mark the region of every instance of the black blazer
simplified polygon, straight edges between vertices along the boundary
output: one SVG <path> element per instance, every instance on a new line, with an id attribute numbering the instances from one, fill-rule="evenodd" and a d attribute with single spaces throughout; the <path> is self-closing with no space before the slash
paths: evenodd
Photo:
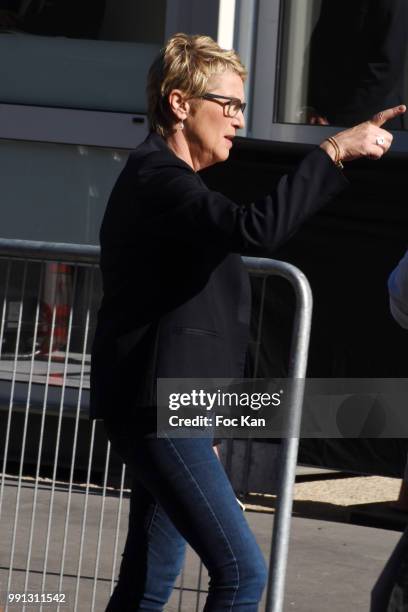
<path id="1" fill-rule="evenodd" d="M 268 256 L 292 234 L 306 218 L 316 211 L 347 185 L 346 179 L 319 147 L 306 157 L 291 176 L 284 176 L 270 194 L 245 206 L 238 205 L 220 193 L 210 191 L 196 172 L 173 153 L 159 135 L 153 133 L 132 153 L 111 194 L 101 228 L 101 267 L 104 291 L 93 348 L 91 375 L 91 416 L 98 418 L 154 406 L 156 378 L 243 377 L 248 342 L 251 301 L 249 279 L 239 255 Z"/>

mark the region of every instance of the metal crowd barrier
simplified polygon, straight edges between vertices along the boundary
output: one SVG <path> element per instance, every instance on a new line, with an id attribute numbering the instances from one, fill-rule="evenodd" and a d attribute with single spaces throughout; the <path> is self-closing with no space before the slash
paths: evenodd
<path id="1" fill-rule="evenodd" d="M 282 458 L 276 510 L 273 530 L 265 608 L 265 612 L 281 612 L 283 608 L 285 581 L 288 554 L 290 530 L 290 524 L 293 502 L 293 491 L 295 480 L 304 388 L 304 381 L 306 374 L 312 315 L 312 294 L 310 286 L 306 277 L 299 269 L 287 263 L 274 260 L 245 258 L 244 260 L 250 272 L 261 272 L 265 275 L 279 275 L 288 280 L 294 289 L 296 300 L 296 305 L 289 362 L 288 377 L 296 380 L 295 391 L 289 408 L 287 437 L 282 440 Z"/>
<path id="2" fill-rule="evenodd" d="M 0 489 L 0 603 L 7 610 L 33 609 L 22 600 L 17 608 L 5 600 L 5 593 L 66 593 L 69 603 L 54 599 L 53 610 L 103 610 L 114 586 L 126 534 L 130 482 L 125 467 L 114 454 L 99 422 L 89 422 L 87 415 L 89 388 L 90 347 L 100 292 L 100 282 L 98 268 L 99 248 L 87 245 L 56 244 L 2 239 L 0 243 L 0 450 L 2 459 Z M 270 569 L 265 605 L 266 612 L 282 612 L 303 389 L 299 387 L 290 409 L 288 437 L 283 441 L 280 480 L 271 546 Z M 255 341 L 255 374 L 258 368 L 263 319 L 266 281 L 273 275 L 284 277 L 294 287 L 296 306 L 288 376 L 298 379 L 305 377 L 312 310 L 311 290 L 304 275 L 291 265 L 268 259 L 244 258 L 245 263 L 251 274 L 262 278 L 257 337 Z M 192 551 L 188 551 L 185 565 L 167 610 L 201 610 L 205 599 L 204 568 Z M 252 444 L 248 441 L 245 456 L 244 476 L 248 479 Z M 234 441 L 229 441 L 226 462 L 230 466 Z M 48 609 L 40 603 L 36 609 Z"/>

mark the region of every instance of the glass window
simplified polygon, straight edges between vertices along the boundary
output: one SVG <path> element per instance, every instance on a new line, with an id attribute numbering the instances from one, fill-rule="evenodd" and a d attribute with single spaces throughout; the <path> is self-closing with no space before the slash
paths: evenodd
<path id="1" fill-rule="evenodd" d="M 149 65 L 163 43 L 166 12 L 166 0 L 152 0 L 145 2 L 129 0 L 41 0 L 0 0 L 0 103 L 35 105 L 140 113 L 146 110 L 144 89 Z"/>
<path id="2" fill-rule="evenodd" d="M 356 124 L 369 118 L 379 111 L 408 101 L 407 55 L 408 47 L 408 3 L 403 0 L 286 0 L 283 4 L 278 105 L 276 120 L 280 123 L 347 126 Z M 387 124 L 388 129 L 404 129 L 407 118 L 399 118 Z"/>
<path id="3" fill-rule="evenodd" d="M 117 151 L 103 148 L 17 141 L 0 140 L 0 183 L 2 187 L 1 205 L 2 211 L 1 237 L 57 242 L 90 243 L 97 244 L 99 228 L 108 198 L 114 183 L 127 158 L 127 152 L 123 150 Z"/>

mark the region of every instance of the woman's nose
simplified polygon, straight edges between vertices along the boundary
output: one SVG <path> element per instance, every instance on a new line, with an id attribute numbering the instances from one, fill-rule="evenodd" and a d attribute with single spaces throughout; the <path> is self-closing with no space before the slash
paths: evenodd
<path id="1" fill-rule="evenodd" d="M 237 129 L 243 129 L 245 126 L 245 118 L 242 111 L 240 110 L 236 116 L 234 118 L 234 127 Z"/>

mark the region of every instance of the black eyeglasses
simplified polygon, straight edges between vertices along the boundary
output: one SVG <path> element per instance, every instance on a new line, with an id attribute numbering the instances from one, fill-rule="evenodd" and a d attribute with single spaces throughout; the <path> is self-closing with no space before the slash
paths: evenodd
<path id="1" fill-rule="evenodd" d="M 248 103 L 242 101 L 238 98 L 209 93 L 201 95 L 200 98 L 211 101 L 218 102 L 224 108 L 224 112 L 227 116 L 232 118 L 236 116 L 240 111 L 243 113 Z M 226 100 L 226 102 L 221 102 L 221 99 Z"/>

